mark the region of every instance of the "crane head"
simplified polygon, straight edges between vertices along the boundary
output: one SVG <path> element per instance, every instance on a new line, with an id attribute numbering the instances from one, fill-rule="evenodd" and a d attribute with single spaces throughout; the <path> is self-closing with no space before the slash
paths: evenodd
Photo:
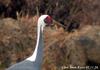
<path id="1" fill-rule="evenodd" d="M 51 17 L 48 15 L 41 15 L 38 20 L 39 25 L 42 25 L 43 27 L 46 26 L 50 26 L 51 25 L 53 21 Z"/>
<path id="2" fill-rule="evenodd" d="M 44 21 L 47 27 L 48 26 L 52 24 L 52 18 L 48 15 L 44 20 Z"/>

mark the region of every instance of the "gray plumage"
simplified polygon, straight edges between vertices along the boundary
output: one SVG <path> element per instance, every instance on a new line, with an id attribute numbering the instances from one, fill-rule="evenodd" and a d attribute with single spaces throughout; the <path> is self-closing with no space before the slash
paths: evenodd
<path id="1" fill-rule="evenodd" d="M 23 61 L 14 65 L 7 69 L 5 70 L 40 70 L 40 69 L 37 65 L 37 63 L 26 60 Z"/>

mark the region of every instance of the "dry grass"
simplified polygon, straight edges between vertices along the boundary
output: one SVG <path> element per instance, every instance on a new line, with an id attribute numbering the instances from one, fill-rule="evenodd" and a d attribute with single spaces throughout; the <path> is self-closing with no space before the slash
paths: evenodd
<path id="1" fill-rule="evenodd" d="M 100 53 L 98 49 L 100 49 L 99 46 L 99 33 L 100 29 L 99 26 L 94 26 L 88 25 L 84 26 L 79 30 L 75 30 L 75 32 L 69 33 L 64 31 L 62 27 L 60 26 L 58 22 L 53 22 L 56 23 L 55 26 L 50 27 L 52 28 L 45 28 L 44 34 L 45 44 L 44 53 L 44 57 L 43 70 L 56 70 L 60 69 L 61 70 L 62 66 L 67 66 L 71 65 L 76 66 L 80 65 L 81 66 L 85 66 L 87 60 L 92 60 L 96 62 L 100 63 L 99 59 L 100 59 L 99 55 Z M 32 18 L 28 16 L 20 18 L 17 20 L 16 20 L 9 18 L 0 20 L 0 54 L 0 66 L 2 67 L 6 67 L 10 66 L 10 65 L 23 60 L 32 54 L 32 51 L 33 53 L 35 47 L 36 41 L 37 22 L 38 16 L 35 16 Z M 85 43 L 84 45 L 84 40 L 85 40 L 90 43 L 89 44 Z M 92 44 L 93 43 L 96 42 L 92 49 L 91 47 Z M 91 44 L 91 38 L 93 41 Z M 94 52 L 95 51 L 97 52 Z"/>
<path id="2" fill-rule="evenodd" d="M 100 58 L 98 49 L 100 49 L 99 46 L 99 42 L 100 38 L 99 33 L 100 29 L 99 26 L 92 26 L 88 25 L 90 26 L 85 26 L 79 30 L 74 31 L 76 32 L 69 33 L 64 31 L 63 28 L 59 26 L 59 28 L 53 27 L 49 28 L 45 28 L 44 35 L 45 42 L 44 55 L 43 70 L 56 70 L 61 69 L 62 66 L 67 66 L 72 65 L 76 66 L 78 65 L 82 66 L 86 65 L 86 61 L 88 60 L 92 60 L 96 62 L 99 62 L 99 58 Z M 18 20 L 14 20 L 9 18 L 7 19 L 0 20 L 0 48 L 1 46 L 0 51 L 0 61 L 1 65 L 0 66 L 4 67 L 8 67 L 10 65 L 20 61 L 26 58 L 31 55 L 35 47 L 34 48 L 36 41 L 36 28 L 38 16 L 34 16 L 33 19 L 27 16 L 22 18 L 21 18 Z M 86 39 L 88 43 L 89 41 L 89 45 L 82 45 L 85 39 Z M 96 44 L 92 44 L 96 47 L 92 48 L 88 46 L 95 42 L 96 42 Z M 91 44 L 91 39 L 93 39 L 93 41 Z M 81 42 L 81 40 L 82 36 L 83 38 Z M 89 38 L 88 40 L 85 38 Z M 98 34 L 98 38 L 97 36 Z M 97 52 L 94 52 L 95 51 Z"/>
<path id="3" fill-rule="evenodd" d="M 100 43 L 100 26 L 95 26 L 95 24 L 98 25 L 100 25 L 99 13 L 100 4 L 99 0 L 83 0 L 85 1 L 79 0 L 65 0 L 68 2 L 57 0 L 48 0 L 50 1 L 39 0 L 17 0 L 19 1 L 23 1 L 23 3 L 20 5 L 20 14 L 18 10 L 19 10 L 16 6 L 18 6 L 17 3 L 15 4 L 10 0 L 6 0 L 2 1 L 0 0 L 0 4 L 4 4 L 4 5 L 9 8 L 7 9 L 8 11 L 10 7 L 12 7 L 9 12 L 5 11 L 2 12 L 8 14 L 5 16 L 9 17 L 13 17 L 13 16 L 18 19 L 16 20 L 10 18 L 2 19 L 0 21 L 0 64 L 0 68 L 5 68 L 15 63 L 25 59 L 26 58 L 31 55 L 35 47 L 34 47 L 36 43 L 37 20 L 39 16 L 35 16 L 38 13 L 38 14 L 42 14 L 46 13 L 49 14 L 56 20 L 55 25 L 50 28 L 45 28 L 44 34 L 45 44 L 44 52 L 44 57 L 43 70 L 61 70 L 62 65 L 63 66 L 67 66 L 71 65 L 76 66 L 80 65 L 81 66 L 85 66 L 88 59 L 89 60 L 99 63 L 100 63 L 100 53 L 99 51 L 100 47 L 99 41 Z M 76 25 L 76 23 L 80 24 L 80 28 L 78 30 L 74 30 L 74 32 L 70 33 L 69 33 L 65 31 L 72 22 L 73 24 L 73 21 Z M 58 23 L 60 23 L 61 22 L 65 24 L 63 25 Z M 13 10 L 14 14 L 10 14 Z M 32 17 L 29 17 L 33 15 L 34 15 L 33 19 Z M 23 5 L 21 5 L 25 2 L 25 4 Z M 12 9 L 16 9 L 15 11 Z M 4 15 L 2 14 L 0 14 L 0 15 Z M 65 30 L 63 29 L 64 27 L 65 29 Z M 18 12 L 17 14 L 15 13 Z"/>

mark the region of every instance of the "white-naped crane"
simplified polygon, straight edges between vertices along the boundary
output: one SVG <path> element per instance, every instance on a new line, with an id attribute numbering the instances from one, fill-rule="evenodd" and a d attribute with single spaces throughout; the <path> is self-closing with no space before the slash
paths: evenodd
<path id="1" fill-rule="evenodd" d="M 43 49 L 44 45 L 43 36 L 43 31 L 45 26 L 48 26 L 52 24 L 52 18 L 48 15 L 41 15 L 38 20 L 37 29 L 37 41 L 35 49 L 32 55 L 33 56 L 31 56 L 23 61 L 20 62 L 13 65 L 7 69 L 5 70 L 41 70 L 41 67 L 43 59 Z"/>

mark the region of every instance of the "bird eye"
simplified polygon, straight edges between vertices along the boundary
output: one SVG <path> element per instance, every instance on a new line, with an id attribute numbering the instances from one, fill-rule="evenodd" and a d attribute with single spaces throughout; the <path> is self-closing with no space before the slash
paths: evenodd
<path id="1" fill-rule="evenodd" d="M 44 20 L 44 21 L 47 25 L 51 25 L 52 23 L 52 18 L 49 16 L 47 16 Z"/>

